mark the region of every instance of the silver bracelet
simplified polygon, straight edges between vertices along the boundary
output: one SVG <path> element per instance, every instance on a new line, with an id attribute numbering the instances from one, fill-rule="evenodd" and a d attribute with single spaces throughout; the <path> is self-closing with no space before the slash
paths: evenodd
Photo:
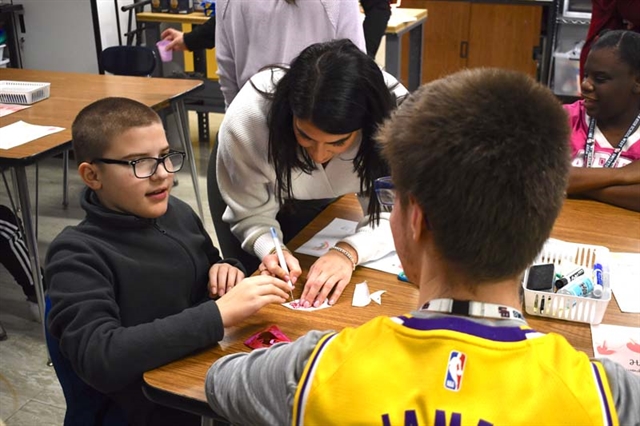
<path id="1" fill-rule="evenodd" d="M 340 247 L 336 246 L 333 246 L 328 249 L 330 250 L 334 250 L 342 254 L 348 258 L 351 262 L 353 267 L 352 271 L 355 271 L 356 267 L 356 263 L 351 253 L 348 251 Z"/>

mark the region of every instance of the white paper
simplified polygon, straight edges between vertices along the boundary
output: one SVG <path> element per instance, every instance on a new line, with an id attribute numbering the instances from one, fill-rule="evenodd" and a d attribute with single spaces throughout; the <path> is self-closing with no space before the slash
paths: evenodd
<path id="1" fill-rule="evenodd" d="M 591 329 L 593 348 L 595 358 L 607 358 L 621 364 L 628 371 L 640 376 L 640 328 L 605 324 L 591 325 Z"/>
<path id="2" fill-rule="evenodd" d="M 380 305 L 381 305 L 381 298 L 382 294 L 386 292 L 385 290 L 380 290 L 375 292 L 370 295 L 370 299 L 376 303 Z"/>
<path id="3" fill-rule="evenodd" d="M 27 108 L 30 108 L 30 105 L 4 104 L 0 103 L 0 117 L 2 117 L 13 113 Z"/>
<path id="4" fill-rule="evenodd" d="M 324 228 L 297 249 L 296 248 L 295 252 L 309 255 L 319 257 L 323 255 L 340 240 L 356 233 L 357 222 L 336 218 Z M 402 267 L 393 245 L 393 241 L 389 241 L 390 246 L 389 249 L 390 253 L 383 257 L 360 265 L 361 266 L 386 272 L 396 275 L 402 271 Z"/>
<path id="5" fill-rule="evenodd" d="M 379 259 L 370 261 L 363 264 L 361 266 L 397 275 L 402 271 L 402 266 L 399 258 L 396 252 L 392 250 L 392 252 L 383 257 Z"/>
<path id="6" fill-rule="evenodd" d="M 402 9 L 392 8 L 392 13 L 386 25 L 393 27 L 406 22 L 412 22 L 417 20 L 417 17 L 411 15 L 403 12 Z"/>
<path id="7" fill-rule="evenodd" d="M 10 149 L 32 141 L 50 134 L 56 133 L 65 129 L 60 127 L 33 125 L 23 121 L 19 121 L 12 124 L 0 128 L 0 149 Z"/>
<path id="8" fill-rule="evenodd" d="M 622 312 L 636 313 L 640 313 L 640 254 L 636 253 L 611 253 L 610 276 L 610 283 L 614 295 Z"/>
<path id="9" fill-rule="evenodd" d="M 383 290 L 377 291 L 371 294 L 366 281 L 361 283 L 356 284 L 352 300 L 352 306 L 359 307 L 363 307 L 369 305 L 371 301 L 381 304 L 381 295 L 387 291 Z"/>
<path id="10" fill-rule="evenodd" d="M 362 307 L 366 306 L 370 303 L 371 299 L 370 298 L 370 294 L 368 286 L 366 282 L 362 282 L 355 285 L 354 292 L 352 300 L 352 306 L 358 307 Z"/>
<path id="11" fill-rule="evenodd" d="M 324 303 L 317 307 L 312 306 L 308 308 L 306 308 L 298 306 L 300 302 L 298 301 L 301 299 L 296 299 L 296 300 L 282 304 L 282 306 L 283 306 L 290 309 L 300 311 L 305 311 L 309 312 L 318 310 L 332 307 L 333 306 L 328 304 L 328 299 L 324 301 Z"/>
<path id="12" fill-rule="evenodd" d="M 337 242 L 346 237 L 352 235 L 356 232 L 357 222 L 338 218 L 336 218 L 308 241 L 295 250 L 296 252 L 313 256 L 319 257 L 327 253 L 330 247 L 334 246 Z"/>

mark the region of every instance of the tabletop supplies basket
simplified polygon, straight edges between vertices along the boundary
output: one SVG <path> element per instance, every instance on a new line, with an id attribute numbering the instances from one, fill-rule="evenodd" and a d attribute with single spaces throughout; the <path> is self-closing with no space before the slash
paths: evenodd
<path id="1" fill-rule="evenodd" d="M 524 294 L 525 311 L 530 315 L 593 324 L 601 323 L 608 305 L 611 299 L 610 273 L 610 252 L 606 247 L 573 243 L 556 240 L 548 240 L 533 264 L 544 264 L 553 263 L 557 267 L 569 262 L 584 267 L 586 271 L 591 271 L 595 263 L 601 263 L 603 270 L 603 294 L 601 298 L 583 297 L 561 294 L 545 291 L 530 290 L 525 287 L 528 278 L 529 268 L 525 272 L 522 283 Z"/>
<path id="2" fill-rule="evenodd" d="M 11 81 L 7 80 L 0 80 L 0 103 L 14 104 L 29 105 L 47 98 L 50 96 L 50 83 L 36 82 Z"/>

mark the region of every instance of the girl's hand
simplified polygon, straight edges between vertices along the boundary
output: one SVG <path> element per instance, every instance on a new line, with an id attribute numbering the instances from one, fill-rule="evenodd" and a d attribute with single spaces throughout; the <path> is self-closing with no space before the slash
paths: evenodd
<path id="1" fill-rule="evenodd" d="M 345 255 L 333 250 L 331 250 L 321 257 L 311 266 L 300 302 L 305 307 L 318 307 L 328 298 L 330 293 L 332 292 L 329 302 L 332 305 L 336 303 L 346 286 L 350 281 L 353 271 L 353 263 Z M 351 251 L 355 252 L 355 250 L 351 248 Z"/>
<path id="2" fill-rule="evenodd" d="M 285 261 L 289 270 L 289 275 L 281 268 L 277 254 L 270 254 L 264 257 L 261 264 L 259 266 L 260 275 L 268 275 L 277 277 L 285 281 L 291 280 L 294 285 L 301 274 L 301 270 L 299 262 L 288 250 L 283 250 Z"/>

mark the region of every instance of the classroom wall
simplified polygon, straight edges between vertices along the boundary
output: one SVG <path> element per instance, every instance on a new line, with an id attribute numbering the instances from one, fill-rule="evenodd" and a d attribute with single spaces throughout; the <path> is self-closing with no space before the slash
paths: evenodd
<path id="1" fill-rule="evenodd" d="M 24 16 L 26 32 L 22 36 L 24 40 L 22 46 L 24 68 L 57 71 L 97 73 L 98 67 L 90 0 L 20 0 L 24 7 Z M 100 25 L 102 49 L 118 44 L 116 14 L 113 0 L 97 0 Z M 120 11 L 121 33 L 126 33 L 127 14 Z M 133 3 L 133 0 L 119 0 L 118 7 Z"/>

